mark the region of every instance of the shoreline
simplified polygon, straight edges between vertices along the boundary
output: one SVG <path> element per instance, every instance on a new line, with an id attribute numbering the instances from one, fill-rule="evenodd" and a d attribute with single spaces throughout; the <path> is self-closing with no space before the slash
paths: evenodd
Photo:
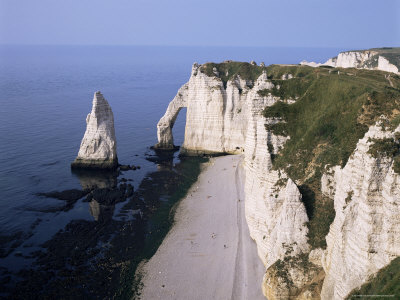
<path id="1" fill-rule="evenodd" d="M 243 189 L 244 173 L 242 166 L 242 156 L 238 155 L 212 158 L 202 170 L 197 182 L 193 184 L 186 197 L 180 201 L 175 213 L 174 224 L 153 257 L 140 268 L 143 287 L 140 294 L 140 299 L 265 299 L 262 293 L 261 284 L 265 269 L 257 254 L 256 245 L 250 237 L 244 214 L 244 193 Z"/>

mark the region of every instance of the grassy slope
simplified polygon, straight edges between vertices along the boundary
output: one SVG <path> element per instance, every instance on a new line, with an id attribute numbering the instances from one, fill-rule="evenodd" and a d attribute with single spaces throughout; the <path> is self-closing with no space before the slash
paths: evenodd
<path id="1" fill-rule="evenodd" d="M 396 88 L 391 88 L 384 76 L 385 72 L 364 70 L 323 68 L 312 68 L 304 66 L 284 66 L 272 65 L 267 68 L 268 74 L 276 85 L 280 85 L 280 89 L 274 89 L 270 91 L 261 91 L 260 95 L 270 92 L 281 99 L 298 98 L 297 103 L 289 105 L 281 101 L 264 110 L 264 117 L 280 117 L 287 123 L 281 123 L 267 128 L 278 134 L 290 135 L 290 139 L 285 145 L 284 149 L 274 159 L 274 167 L 284 169 L 299 185 L 310 221 L 308 225 L 309 229 L 309 241 L 313 248 L 320 247 L 326 248 L 325 236 L 334 217 L 333 201 L 320 194 L 320 179 L 325 165 L 344 165 L 355 148 L 359 139 L 363 137 L 370 125 L 374 124 L 381 114 L 385 114 L 397 124 L 400 120 L 398 116 L 400 105 L 400 76 L 393 75 L 393 82 Z M 284 81 L 280 80 L 281 75 L 288 72 L 294 74 L 296 78 Z"/>
<path id="2" fill-rule="evenodd" d="M 363 298 L 359 295 L 385 295 L 389 297 L 379 296 L 381 297 L 368 297 L 368 299 L 400 299 L 400 257 L 397 257 L 388 265 L 380 270 L 373 278 L 363 285 L 358 289 L 353 290 L 350 294 L 346 299 Z"/>

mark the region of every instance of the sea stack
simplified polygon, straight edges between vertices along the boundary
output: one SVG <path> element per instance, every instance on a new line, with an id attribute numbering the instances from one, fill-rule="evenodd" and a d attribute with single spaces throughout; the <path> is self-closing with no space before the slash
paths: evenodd
<path id="1" fill-rule="evenodd" d="M 85 133 L 81 143 L 78 155 L 74 162 L 71 165 L 72 168 L 103 169 L 114 169 L 118 166 L 118 162 L 116 150 L 116 142 L 113 113 L 111 107 L 103 96 L 99 90 L 94 94 L 92 110 L 88 115 L 86 119 L 87 124 Z"/>

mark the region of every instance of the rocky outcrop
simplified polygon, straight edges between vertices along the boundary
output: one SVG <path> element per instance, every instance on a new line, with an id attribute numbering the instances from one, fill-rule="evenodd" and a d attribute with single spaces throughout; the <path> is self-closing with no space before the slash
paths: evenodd
<path id="1" fill-rule="evenodd" d="M 265 281 L 263 285 L 263 291 L 268 300 L 279 299 L 320 299 L 320 294 L 321 284 L 324 274 L 320 267 L 310 262 L 306 254 L 301 254 L 297 256 L 286 256 L 284 260 L 277 260 L 272 266 L 267 269 L 265 276 Z"/>
<path id="2" fill-rule="evenodd" d="M 181 148 L 181 154 L 194 155 L 206 153 L 242 153 L 244 149 L 245 138 L 247 133 L 248 107 L 247 103 L 255 97 L 257 89 L 272 88 L 272 83 L 267 80 L 266 73 L 262 74 L 254 84 L 257 87 L 253 88 L 249 87 L 248 81 L 237 76 L 234 79 L 227 82 L 225 87 L 224 83 L 214 71 L 214 76 L 208 76 L 200 71 L 200 65 L 194 64 L 189 82 L 182 86 L 175 97 L 170 103 L 166 112 L 157 125 L 158 144 L 154 147 L 164 149 L 174 149 L 173 143 L 172 128 L 181 108 L 187 107 L 185 134 L 184 142 Z"/>
<path id="3" fill-rule="evenodd" d="M 101 93 L 99 91 L 94 94 L 92 109 L 91 113 L 89 113 L 86 119 L 87 127 L 79 149 L 78 155 L 74 162 L 71 165 L 72 168 L 105 169 L 113 169 L 118 166 L 118 162 L 116 150 L 116 142 L 113 113 L 108 103 Z"/>
<path id="4" fill-rule="evenodd" d="M 378 53 L 374 51 L 349 51 L 340 53 L 337 57 L 329 59 L 324 65 L 335 67 L 348 68 L 367 68 L 368 64 L 370 64 L 372 68 L 375 57 Z"/>
<path id="5" fill-rule="evenodd" d="M 273 96 L 268 90 L 279 89 L 268 78 L 265 69 L 256 80 L 251 81 L 236 75 L 225 81 L 228 74 L 215 67 L 210 69 L 208 75 L 202 71 L 202 66 L 194 64 L 189 82 L 183 85 L 158 124 L 158 147 L 169 149 L 173 148 L 172 126 L 181 107 L 187 107 L 186 128 L 184 142 L 181 148 L 182 154 L 223 153 L 244 153 L 245 181 L 245 213 L 251 237 L 256 241 L 258 254 L 266 269 L 262 289 L 269 300 L 286 298 L 295 299 L 342 299 L 353 289 L 364 283 L 368 277 L 400 255 L 400 176 L 393 171 L 393 158 L 375 157 L 368 153 L 372 140 L 395 136 L 395 132 L 382 130 L 382 125 L 373 126 L 358 144 L 354 152 L 343 169 L 339 166 L 327 167 L 321 181 L 321 192 L 334 200 L 336 215 L 327 237 L 327 249 L 312 249 L 308 242 L 308 217 L 297 185 L 283 170 L 272 167 L 272 159 L 284 146 L 289 137 L 274 135 L 267 126 L 283 121 L 278 118 L 266 120 L 262 114 L 264 108 L 280 101 L 290 104 L 296 101 Z M 279 80 L 291 80 L 291 73 L 279 74 Z M 339 63 L 351 65 L 350 59 L 342 57 Z M 367 60 L 371 55 L 363 57 L 355 55 L 356 60 Z"/>
<path id="6" fill-rule="evenodd" d="M 271 156 L 284 146 L 288 137 L 276 136 L 265 129 L 265 124 L 275 120 L 267 120 L 260 114 L 261 109 L 278 101 L 272 97 L 265 97 L 268 99 L 255 98 L 249 104 L 249 119 L 245 147 L 245 168 L 246 172 L 245 189 L 245 212 L 251 236 L 256 242 L 259 256 L 267 269 L 263 282 L 263 293 L 269 300 L 278 299 L 283 295 L 294 297 L 295 293 L 293 285 L 288 285 L 290 274 L 305 273 L 299 269 L 303 268 L 296 264 L 290 265 L 283 263 L 284 259 L 292 261 L 310 251 L 307 241 L 308 230 L 306 226 L 308 219 L 304 205 L 301 200 L 302 197 L 295 183 L 281 170 L 273 170 Z M 304 286 L 314 274 L 306 276 L 295 275 L 297 287 L 296 292 Z M 280 269 L 285 264 L 285 270 Z M 276 270 L 277 265 L 280 270 Z"/>
<path id="7" fill-rule="evenodd" d="M 337 57 L 331 58 L 324 63 L 319 63 L 303 61 L 299 63 L 302 65 L 306 65 L 312 67 L 327 66 L 345 68 L 354 68 L 363 69 L 380 70 L 395 73 L 399 73 L 399 67 L 389 62 L 389 61 L 385 56 L 384 50 L 378 49 L 373 50 L 353 51 L 348 51 L 339 53 Z"/>
<path id="8" fill-rule="evenodd" d="M 169 105 L 165 114 L 157 125 L 159 142 L 155 147 L 170 149 L 174 147 L 171 130 L 177 114 L 182 107 L 187 107 L 186 125 L 184 142 L 181 148 L 182 154 L 225 153 L 245 153 L 245 169 L 246 173 L 245 188 L 245 211 L 251 237 L 256 241 L 259 255 L 266 268 L 288 256 L 296 256 L 309 252 L 306 223 L 308 219 L 304 206 L 301 200 L 301 195 L 295 183 L 282 171 L 272 169 L 271 155 L 277 153 L 284 144 L 288 137 L 276 136 L 265 129 L 266 120 L 261 113 L 266 106 L 272 105 L 280 99 L 271 95 L 261 96 L 257 92 L 275 87 L 268 79 L 265 71 L 252 83 L 237 75 L 225 83 L 219 78 L 219 72 L 214 67 L 212 76 L 208 76 L 201 71 L 201 66 L 194 64 L 189 82 L 183 85 Z M 284 79 L 292 78 L 292 74 L 284 74 Z M 275 122 L 278 120 L 270 120 L 267 122 Z M 301 286 L 300 279 L 297 284 Z"/>
<path id="9" fill-rule="evenodd" d="M 330 169 L 322 178 L 322 191 L 327 195 L 334 198 L 336 216 L 327 237 L 327 249 L 322 258 L 323 267 L 326 273 L 321 295 L 323 299 L 344 299 L 349 292 L 365 283 L 370 275 L 375 273 L 400 254 L 400 175 L 395 173 L 393 169 L 393 157 L 374 157 L 368 152 L 375 140 L 395 137 L 395 132 L 400 132 L 400 125 L 394 132 L 382 130 L 382 123 L 371 127 L 364 137 L 358 143 L 356 149 L 343 169 L 338 166 Z"/>
<path id="10" fill-rule="evenodd" d="M 381 56 L 379 56 L 378 59 L 378 64 L 377 69 L 380 70 L 386 71 L 388 72 L 399 73 L 399 71 L 398 67 L 390 63 L 385 57 Z"/>

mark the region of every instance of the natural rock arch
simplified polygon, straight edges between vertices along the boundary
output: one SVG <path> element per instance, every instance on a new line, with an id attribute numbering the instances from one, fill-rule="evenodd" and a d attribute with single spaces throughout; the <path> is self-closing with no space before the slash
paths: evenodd
<path id="1" fill-rule="evenodd" d="M 178 115 L 181 109 L 187 107 L 188 97 L 188 84 L 184 84 L 179 90 L 177 94 L 174 98 L 169 104 L 167 109 L 164 115 L 160 120 L 157 125 L 157 132 L 158 142 L 155 146 L 155 148 L 160 149 L 171 150 L 175 148 L 173 141 L 172 129 L 174 125 Z"/>

